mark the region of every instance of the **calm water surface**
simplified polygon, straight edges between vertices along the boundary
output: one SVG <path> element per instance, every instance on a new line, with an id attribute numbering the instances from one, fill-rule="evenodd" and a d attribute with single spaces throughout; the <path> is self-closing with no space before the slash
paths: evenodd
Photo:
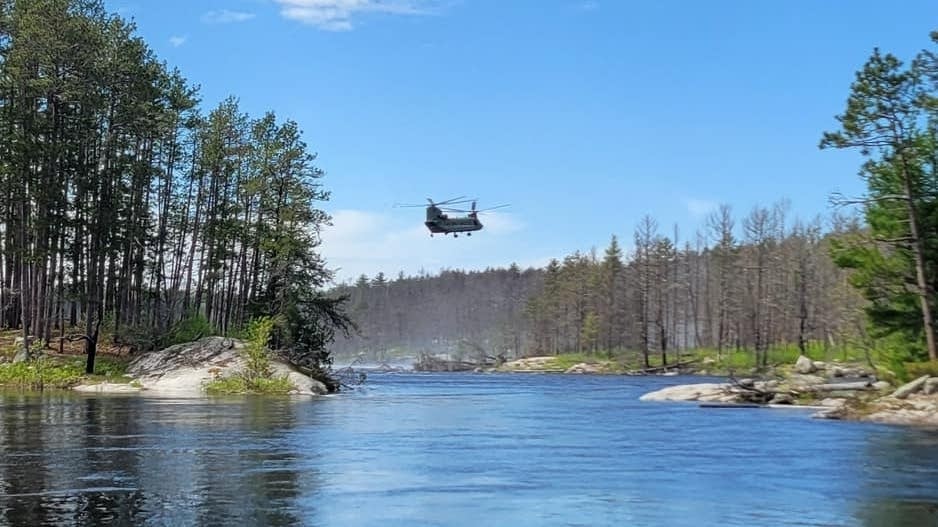
<path id="1" fill-rule="evenodd" d="M 802 410 L 703 410 L 692 404 L 641 403 L 640 394 L 687 379 L 584 376 L 399 374 L 370 376 L 368 386 L 358 392 L 317 399 L 235 398 L 187 400 L 65 395 L 0 395 L 0 525 L 445 525 L 802 526 L 938 526 L 938 432 L 813 420 Z"/>

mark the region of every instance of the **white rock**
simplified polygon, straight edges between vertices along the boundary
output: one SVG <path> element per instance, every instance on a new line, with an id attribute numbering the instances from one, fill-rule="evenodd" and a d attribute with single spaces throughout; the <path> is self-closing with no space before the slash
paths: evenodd
<path id="1" fill-rule="evenodd" d="M 731 394 L 727 394 L 726 390 L 730 388 L 731 384 L 721 383 L 699 383 L 693 384 L 672 386 L 648 393 L 639 398 L 643 401 L 719 401 L 734 400 L 735 396 Z"/>
<path id="2" fill-rule="evenodd" d="M 568 368 L 564 373 L 573 374 L 594 374 L 601 373 L 602 369 L 600 365 L 589 363 L 578 363 Z"/>
<path id="3" fill-rule="evenodd" d="M 797 360 L 794 366 L 794 370 L 799 373 L 804 374 L 809 374 L 815 372 L 816 368 L 813 362 L 807 357 L 803 355 L 800 355 Z"/>

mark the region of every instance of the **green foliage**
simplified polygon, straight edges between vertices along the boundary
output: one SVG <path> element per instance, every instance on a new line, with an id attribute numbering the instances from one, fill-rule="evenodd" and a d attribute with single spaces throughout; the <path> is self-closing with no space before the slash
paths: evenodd
<path id="1" fill-rule="evenodd" d="M 122 377 L 127 371 L 128 360 L 120 358 L 107 356 L 100 356 L 96 359 L 95 366 L 95 375 L 111 378 Z M 84 367 L 84 363 L 82 359 L 75 359 L 75 363 Z"/>
<path id="2" fill-rule="evenodd" d="M 934 321 L 938 313 L 935 289 L 938 279 L 938 189 L 938 104 L 938 55 L 924 50 L 907 67 L 895 56 L 875 50 L 857 74 L 843 114 L 839 116 L 840 130 L 824 133 L 820 147 L 857 148 L 867 159 L 860 170 L 868 189 L 862 206 L 869 230 L 846 237 L 832 246 L 832 253 L 838 265 L 853 270 L 851 281 L 870 303 L 866 309 L 873 338 L 887 339 L 885 359 L 898 370 L 908 358 L 938 360 L 934 342 Z"/>
<path id="3" fill-rule="evenodd" d="M 227 377 L 213 380 L 206 384 L 205 389 L 208 394 L 213 395 L 228 395 L 251 394 L 274 395 L 286 395 L 296 388 L 289 380 L 286 376 L 280 376 L 264 379 L 256 379 L 249 384 L 240 374 L 235 376 Z"/>
<path id="4" fill-rule="evenodd" d="M 286 375 L 272 375 L 268 346 L 276 323 L 275 319 L 268 317 L 261 317 L 250 322 L 245 330 L 246 346 L 242 353 L 246 366 L 240 371 L 231 376 L 215 379 L 207 383 L 205 387 L 206 392 L 210 394 L 286 394 L 296 388 Z"/>
<path id="5" fill-rule="evenodd" d="M 8 363 L 0 364 L 0 386 L 22 389 L 35 390 L 68 388 L 82 383 L 95 382 L 125 382 L 129 380 L 125 375 L 128 362 L 124 359 L 104 356 L 99 358 L 96 364 L 94 375 L 86 375 L 84 371 L 85 366 L 84 359 L 80 357 L 60 358 L 39 358 L 30 362 Z"/>
<path id="6" fill-rule="evenodd" d="M 600 334 L 600 320 L 596 313 L 592 312 L 588 312 L 585 318 L 581 330 L 581 344 L 584 349 L 591 350 L 595 348 Z"/>
<path id="7" fill-rule="evenodd" d="M 926 375 L 938 377 L 938 362 L 930 361 L 926 361 L 922 362 L 912 362 L 903 364 L 906 376 L 904 380 L 911 380 Z"/>
<path id="8" fill-rule="evenodd" d="M 63 362 L 40 358 L 34 361 L 26 362 L 0 364 L 0 386 L 20 389 L 35 390 L 58 388 L 67 388 L 81 383 L 84 378 L 84 369 L 82 361 L 71 361 Z"/>
<path id="9" fill-rule="evenodd" d="M 266 379 L 271 376 L 268 346 L 275 323 L 274 319 L 267 316 L 253 320 L 246 329 L 246 347 L 243 354 L 246 362 L 245 368 L 241 375 L 250 386 L 260 380 Z"/>
<path id="10" fill-rule="evenodd" d="M 717 349 L 702 348 L 691 351 L 692 357 L 698 361 L 697 366 L 706 370 L 711 373 L 722 373 L 747 370 L 757 366 L 756 355 L 752 350 L 744 349 L 723 350 L 722 354 Z M 806 347 L 805 355 L 813 360 L 826 361 L 861 362 L 865 361 L 865 355 L 862 349 L 852 346 L 828 347 L 819 342 L 809 342 Z M 793 343 L 771 345 L 766 351 L 767 365 L 787 365 L 794 364 L 801 353 L 799 347 Z"/>
<path id="11" fill-rule="evenodd" d="M 170 329 L 161 346 L 169 346 L 177 344 L 191 342 L 203 337 L 216 335 L 218 334 L 215 328 L 203 314 L 199 313 L 194 313 L 184 318 L 175 323 Z"/>

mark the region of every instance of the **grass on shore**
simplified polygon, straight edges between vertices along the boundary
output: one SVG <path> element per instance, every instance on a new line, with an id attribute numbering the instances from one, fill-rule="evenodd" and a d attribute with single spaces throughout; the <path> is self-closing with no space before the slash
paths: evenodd
<path id="1" fill-rule="evenodd" d="M 95 375 L 85 375 L 85 358 L 81 356 L 70 356 L 68 357 L 42 357 L 26 362 L 0 364 L 0 387 L 27 390 L 64 389 L 81 384 L 93 384 L 105 382 L 114 383 L 126 383 L 132 380 L 124 376 L 128 362 L 123 358 L 100 356 L 95 361 Z"/>
<path id="2" fill-rule="evenodd" d="M 747 372 L 757 366 L 755 353 L 751 350 L 741 349 L 720 350 L 705 348 L 700 348 L 692 350 L 670 351 L 667 358 L 668 365 L 695 359 L 695 369 L 714 375 L 724 375 L 734 372 Z M 561 353 L 539 364 L 538 368 L 549 371 L 563 371 L 577 364 L 583 363 L 597 365 L 606 373 L 620 373 L 641 370 L 646 367 L 641 353 L 633 350 L 616 350 L 611 352 L 603 351 L 592 353 Z M 831 347 L 816 343 L 810 343 L 806 348 L 806 355 L 813 360 L 844 362 L 865 362 L 865 355 L 862 350 L 851 347 Z M 771 346 L 767 351 L 767 361 L 770 367 L 774 366 L 794 364 L 801 352 L 796 344 Z M 653 368 L 664 365 L 659 351 L 649 355 L 649 366 Z"/>
<path id="3" fill-rule="evenodd" d="M 205 384 L 206 394 L 215 395 L 261 394 L 266 395 L 285 395 L 296 389 L 295 385 L 285 376 L 276 376 L 269 378 L 256 379 L 250 382 L 240 375 L 234 375 L 229 377 L 218 378 Z"/>

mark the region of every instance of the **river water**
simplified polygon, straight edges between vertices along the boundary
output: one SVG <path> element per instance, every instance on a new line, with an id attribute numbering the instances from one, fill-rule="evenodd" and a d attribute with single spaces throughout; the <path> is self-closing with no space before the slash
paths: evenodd
<path id="1" fill-rule="evenodd" d="M 374 374 L 364 388 L 338 396 L 319 398 L 221 398 L 189 400 L 61 394 L 0 396 L 0 525 L 171 525 L 488 526 L 570 525 L 673 526 L 938 526 L 938 432 L 875 425 L 812 420 L 806 410 L 702 409 L 693 404 L 638 402 L 641 393 L 689 380 L 671 377 L 431 374 Z"/>

